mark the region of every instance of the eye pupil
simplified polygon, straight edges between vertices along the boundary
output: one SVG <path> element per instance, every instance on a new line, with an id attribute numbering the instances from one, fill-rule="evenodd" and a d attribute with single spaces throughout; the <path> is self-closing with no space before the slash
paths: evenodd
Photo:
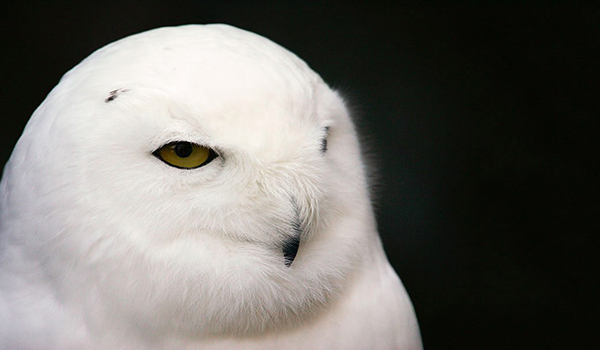
<path id="1" fill-rule="evenodd" d="M 174 150 L 177 156 L 181 157 L 182 158 L 186 158 L 190 156 L 193 150 L 191 143 L 187 142 L 177 142 L 174 146 Z"/>

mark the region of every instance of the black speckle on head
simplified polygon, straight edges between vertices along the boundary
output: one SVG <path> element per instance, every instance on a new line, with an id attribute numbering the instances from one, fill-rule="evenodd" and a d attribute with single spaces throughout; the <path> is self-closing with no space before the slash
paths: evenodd
<path id="1" fill-rule="evenodd" d="M 109 92 L 109 98 L 108 96 L 105 100 L 105 103 L 108 103 L 114 100 L 118 97 L 119 93 L 123 93 L 128 91 L 128 89 L 117 89 Z"/>

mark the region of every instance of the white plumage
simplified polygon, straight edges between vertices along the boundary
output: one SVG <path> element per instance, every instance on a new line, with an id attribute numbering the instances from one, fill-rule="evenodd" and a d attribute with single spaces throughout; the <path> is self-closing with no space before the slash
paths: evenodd
<path id="1" fill-rule="evenodd" d="M 386 258 L 378 236 L 356 134 L 344 102 L 298 57 L 260 36 L 225 25 L 194 25 L 159 29 L 128 37 L 98 50 L 65 75 L 32 116 L 5 169 L 0 190 L 0 349 L 421 349 L 419 330 L 409 297 Z M 173 167 L 155 152 L 175 142 L 202 146 L 216 156 L 193 170 Z"/>

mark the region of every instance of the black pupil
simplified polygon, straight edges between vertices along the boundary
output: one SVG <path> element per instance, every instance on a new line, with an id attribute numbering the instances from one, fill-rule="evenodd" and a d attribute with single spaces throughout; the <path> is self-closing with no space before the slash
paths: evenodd
<path id="1" fill-rule="evenodd" d="M 175 144 L 174 149 L 176 155 L 182 158 L 185 158 L 191 155 L 192 151 L 192 147 L 191 143 L 187 142 L 179 142 Z"/>

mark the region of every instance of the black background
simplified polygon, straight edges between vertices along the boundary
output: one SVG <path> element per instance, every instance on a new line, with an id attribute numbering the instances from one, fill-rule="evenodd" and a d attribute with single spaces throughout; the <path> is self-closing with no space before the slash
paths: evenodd
<path id="1" fill-rule="evenodd" d="M 264 35 L 299 55 L 330 84 L 344 93 L 356 110 L 358 127 L 377 163 L 376 205 L 380 231 L 389 257 L 413 299 L 426 349 L 474 349 L 593 348 L 598 327 L 595 281 L 599 270 L 593 264 L 599 246 L 598 163 L 598 115 L 600 44 L 600 7 L 550 6 L 442 6 L 431 3 L 417 7 L 400 7 L 382 3 L 361 4 L 326 2 L 231 2 L 183 1 L 157 2 L 100 1 L 96 2 L 12 2 L 1 5 L 1 70 L 0 165 L 6 161 L 30 114 L 66 71 L 99 47 L 125 36 L 160 26 L 193 23 L 227 23 Z"/>

